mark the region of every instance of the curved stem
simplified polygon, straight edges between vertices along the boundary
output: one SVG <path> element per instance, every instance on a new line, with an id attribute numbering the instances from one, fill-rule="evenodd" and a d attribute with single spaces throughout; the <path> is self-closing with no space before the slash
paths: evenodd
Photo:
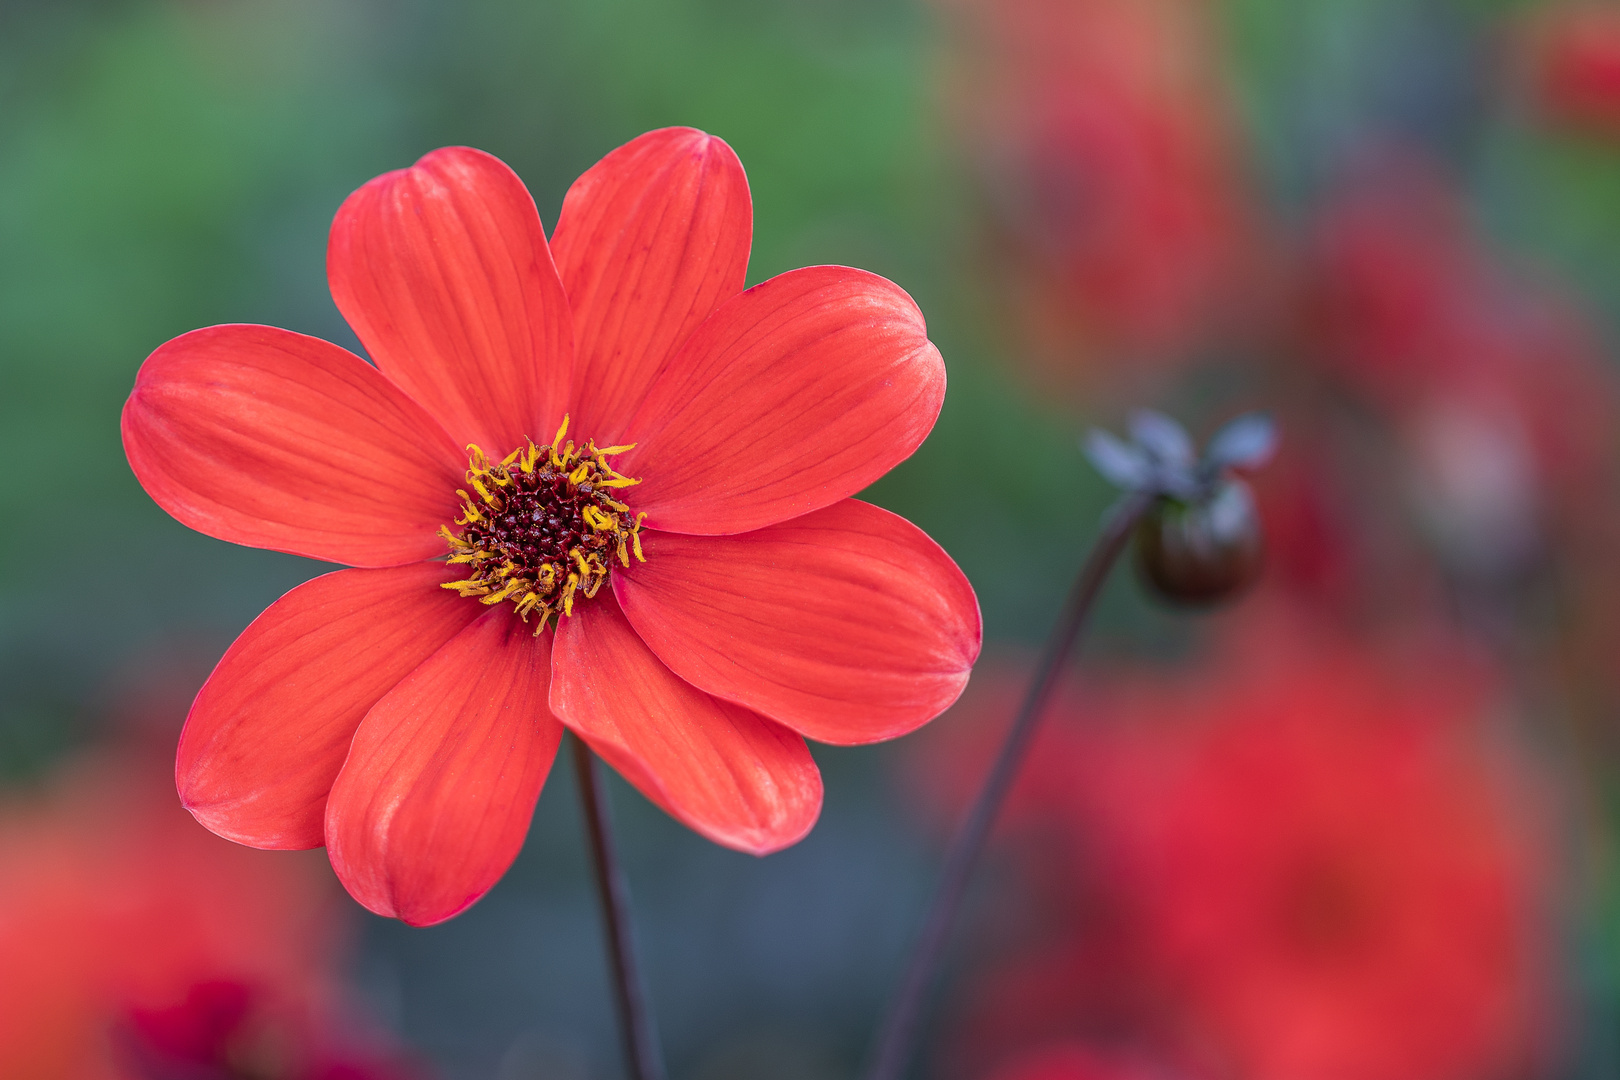
<path id="1" fill-rule="evenodd" d="M 970 873 L 1020 766 L 1067 657 L 1082 633 L 1102 584 L 1142 516 L 1153 502 L 1153 494 L 1134 491 L 1115 505 L 1079 573 L 1048 641 L 1023 701 L 979 795 L 949 847 L 939 885 L 922 930 L 880 1032 L 868 1080 L 900 1080 L 913 1057 L 927 997 L 937 977 L 952 925 L 963 900 Z"/>
<path id="2" fill-rule="evenodd" d="M 595 756 L 584 740 L 575 735 L 570 736 L 582 807 L 586 818 L 595 875 L 607 933 L 611 969 L 628 1062 L 633 1080 L 665 1080 L 666 1075 L 645 987 L 642 981 L 631 921 L 628 887 L 617 858 L 608 799 Z"/>

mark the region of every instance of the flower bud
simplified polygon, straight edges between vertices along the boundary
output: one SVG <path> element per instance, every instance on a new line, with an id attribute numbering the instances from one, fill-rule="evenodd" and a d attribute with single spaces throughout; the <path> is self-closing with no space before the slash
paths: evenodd
<path id="1" fill-rule="evenodd" d="M 1228 475 L 1215 482 L 1207 491 L 1187 500 L 1162 494 L 1135 528 L 1135 558 L 1140 575 L 1161 597 L 1183 606 L 1211 606 L 1235 595 L 1257 580 L 1263 563 L 1263 533 L 1251 489 L 1243 480 Z"/>

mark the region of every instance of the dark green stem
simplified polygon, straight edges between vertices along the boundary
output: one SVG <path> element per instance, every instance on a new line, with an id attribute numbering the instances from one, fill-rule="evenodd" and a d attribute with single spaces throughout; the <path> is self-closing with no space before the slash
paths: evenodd
<path id="1" fill-rule="evenodd" d="M 642 981 L 631 921 L 628 887 L 616 853 L 608 799 L 595 755 L 582 739 L 570 735 L 582 807 L 586 817 L 594 871 L 607 933 L 611 971 L 628 1063 L 633 1080 L 665 1080 L 666 1074 L 646 990 Z"/>
<path id="2" fill-rule="evenodd" d="M 878 1037 L 868 1080 L 900 1080 L 911 1063 L 921 1029 L 924 1005 L 937 977 L 952 927 L 962 903 L 972 869 L 1017 773 L 1065 662 L 1084 629 L 1102 584 L 1155 496 L 1134 491 L 1112 509 L 1071 590 L 1060 618 L 1052 631 L 1020 709 L 1010 727 L 999 754 L 974 805 L 953 840 L 947 854 L 941 880 L 924 925 Z"/>

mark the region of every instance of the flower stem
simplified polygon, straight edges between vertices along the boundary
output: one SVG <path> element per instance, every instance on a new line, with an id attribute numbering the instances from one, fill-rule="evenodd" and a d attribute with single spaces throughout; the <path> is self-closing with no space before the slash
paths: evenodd
<path id="1" fill-rule="evenodd" d="M 952 925 L 961 906 L 972 869 L 1021 764 L 1069 653 L 1082 633 L 1101 586 L 1141 517 L 1154 502 L 1152 493 L 1131 492 L 1112 508 L 1072 587 L 1061 614 L 1050 635 L 1026 695 L 974 805 L 952 841 L 929 913 L 879 1034 L 867 1080 L 901 1080 L 914 1055 L 926 999 L 937 978 Z"/>
<path id="2" fill-rule="evenodd" d="M 570 736 L 582 807 L 587 821 L 594 870 L 607 933 L 611 969 L 628 1062 L 633 1080 L 665 1080 L 666 1074 L 658 1044 L 654 1021 L 641 975 L 630 916 L 630 904 L 627 883 L 617 857 L 607 794 L 594 753 L 579 736 Z"/>

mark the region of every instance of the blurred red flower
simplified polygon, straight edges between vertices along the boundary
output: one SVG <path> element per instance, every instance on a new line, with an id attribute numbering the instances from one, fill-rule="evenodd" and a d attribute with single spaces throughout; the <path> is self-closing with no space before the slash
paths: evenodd
<path id="1" fill-rule="evenodd" d="M 1013 812 L 1023 877 L 1038 891 L 1019 917 L 1027 947 L 973 979 L 963 1053 L 971 1060 L 996 1061 L 1015 1049 L 1055 1038 L 1121 1033 L 1201 1062 L 1210 1073 L 1254 1080 L 1456 1080 L 1525 1075 L 1549 1046 L 1551 967 L 1549 849 L 1538 788 L 1522 762 L 1486 733 L 1480 722 L 1498 704 L 1489 679 L 1468 665 L 1413 648 L 1399 665 L 1345 642 L 1319 639 L 1292 623 L 1263 621 L 1194 669 L 1109 680 L 1065 701 L 1034 755 Z"/>
<path id="2" fill-rule="evenodd" d="M 1408 160 L 1375 166 L 1325 210 L 1312 247 L 1306 348 L 1395 427 L 1407 459 L 1403 480 L 1420 523 L 1461 568 L 1495 574 L 1523 563 L 1546 539 L 1545 533 L 1591 520 L 1592 492 L 1607 487 L 1618 419 L 1615 388 L 1592 330 L 1568 295 L 1500 265 L 1473 234 L 1460 198 L 1431 167 Z"/>
<path id="3" fill-rule="evenodd" d="M 348 925 L 325 866 L 302 855 L 259 856 L 204 832 L 172 799 L 166 756 L 120 746 L 117 752 L 77 763 L 40 796 L 12 797 L 0 805 L 0 1065 L 0 1075 L 35 1080 L 143 1080 L 181 1076 L 207 1080 L 398 1080 L 415 1075 L 375 1031 L 361 1026 L 343 991 L 338 969 Z"/>
<path id="4" fill-rule="evenodd" d="M 1179 1080 L 1187 1074 L 1162 1067 L 1154 1063 L 1119 1053 L 1106 1053 L 1080 1043 L 1058 1043 L 1016 1057 L 991 1075 L 992 1080 Z"/>
<path id="5" fill-rule="evenodd" d="M 1183 359 L 1207 334 L 1249 260 L 1246 213 L 1207 11 L 1184 0 L 1014 0 L 940 0 L 956 30 L 948 92 L 952 110 L 1007 246 L 1016 304 L 1039 352 L 1059 363 L 1131 360 L 1131 366 L 1160 366 Z"/>
<path id="6" fill-rule="evenodd" d="M 1620 8 L 1612 4 L 1584 2 L 1546 5 L 1526 22 L 1523 34 L 1535 104 L 1542 116 L 1551 123 L 1608 137 L 1620 137 Z"/>
<path id="7" fill-rule="evenodd" d="M 791 271 L 743 291 L 753 217 L 743 168 L 725 142 L 687 128 L 650 132 L 608 155 L 570 188 L 549 246 L 524 184 L 499 160 L 470 148 L 446 148 L 364 185 L 337 212 L 327 258 L 332 295 L 377 366 L 326 342 L 265 326 L 214 326 L 167 342 L 144 363 L 123 415 L 129 462 L 151 496 L 184 524 L 223 539 L 352 565 L 290 591 L 242 633 L 197 698 L 180 743 L 176 776 L 185 805 L 214 832 L 259 848 L 326 847 L 343 885 L 368 909 L 421 925 L 453 917 L 489 889 L 515 858 L 565 724 L 658 805 L 715 842 L 762 855 L 803 838 L 818 816 L 823 788 L 803 738 L 848 745 L 892 738 L 924 724 L 957 698 L 981 644 L 977 598 L 951 558 L 906 520 L 850 497 L 911 454 L 931 429 L 944 397 L 945 369 L 911 297 L 879 276 L 831 265 Z"/>

